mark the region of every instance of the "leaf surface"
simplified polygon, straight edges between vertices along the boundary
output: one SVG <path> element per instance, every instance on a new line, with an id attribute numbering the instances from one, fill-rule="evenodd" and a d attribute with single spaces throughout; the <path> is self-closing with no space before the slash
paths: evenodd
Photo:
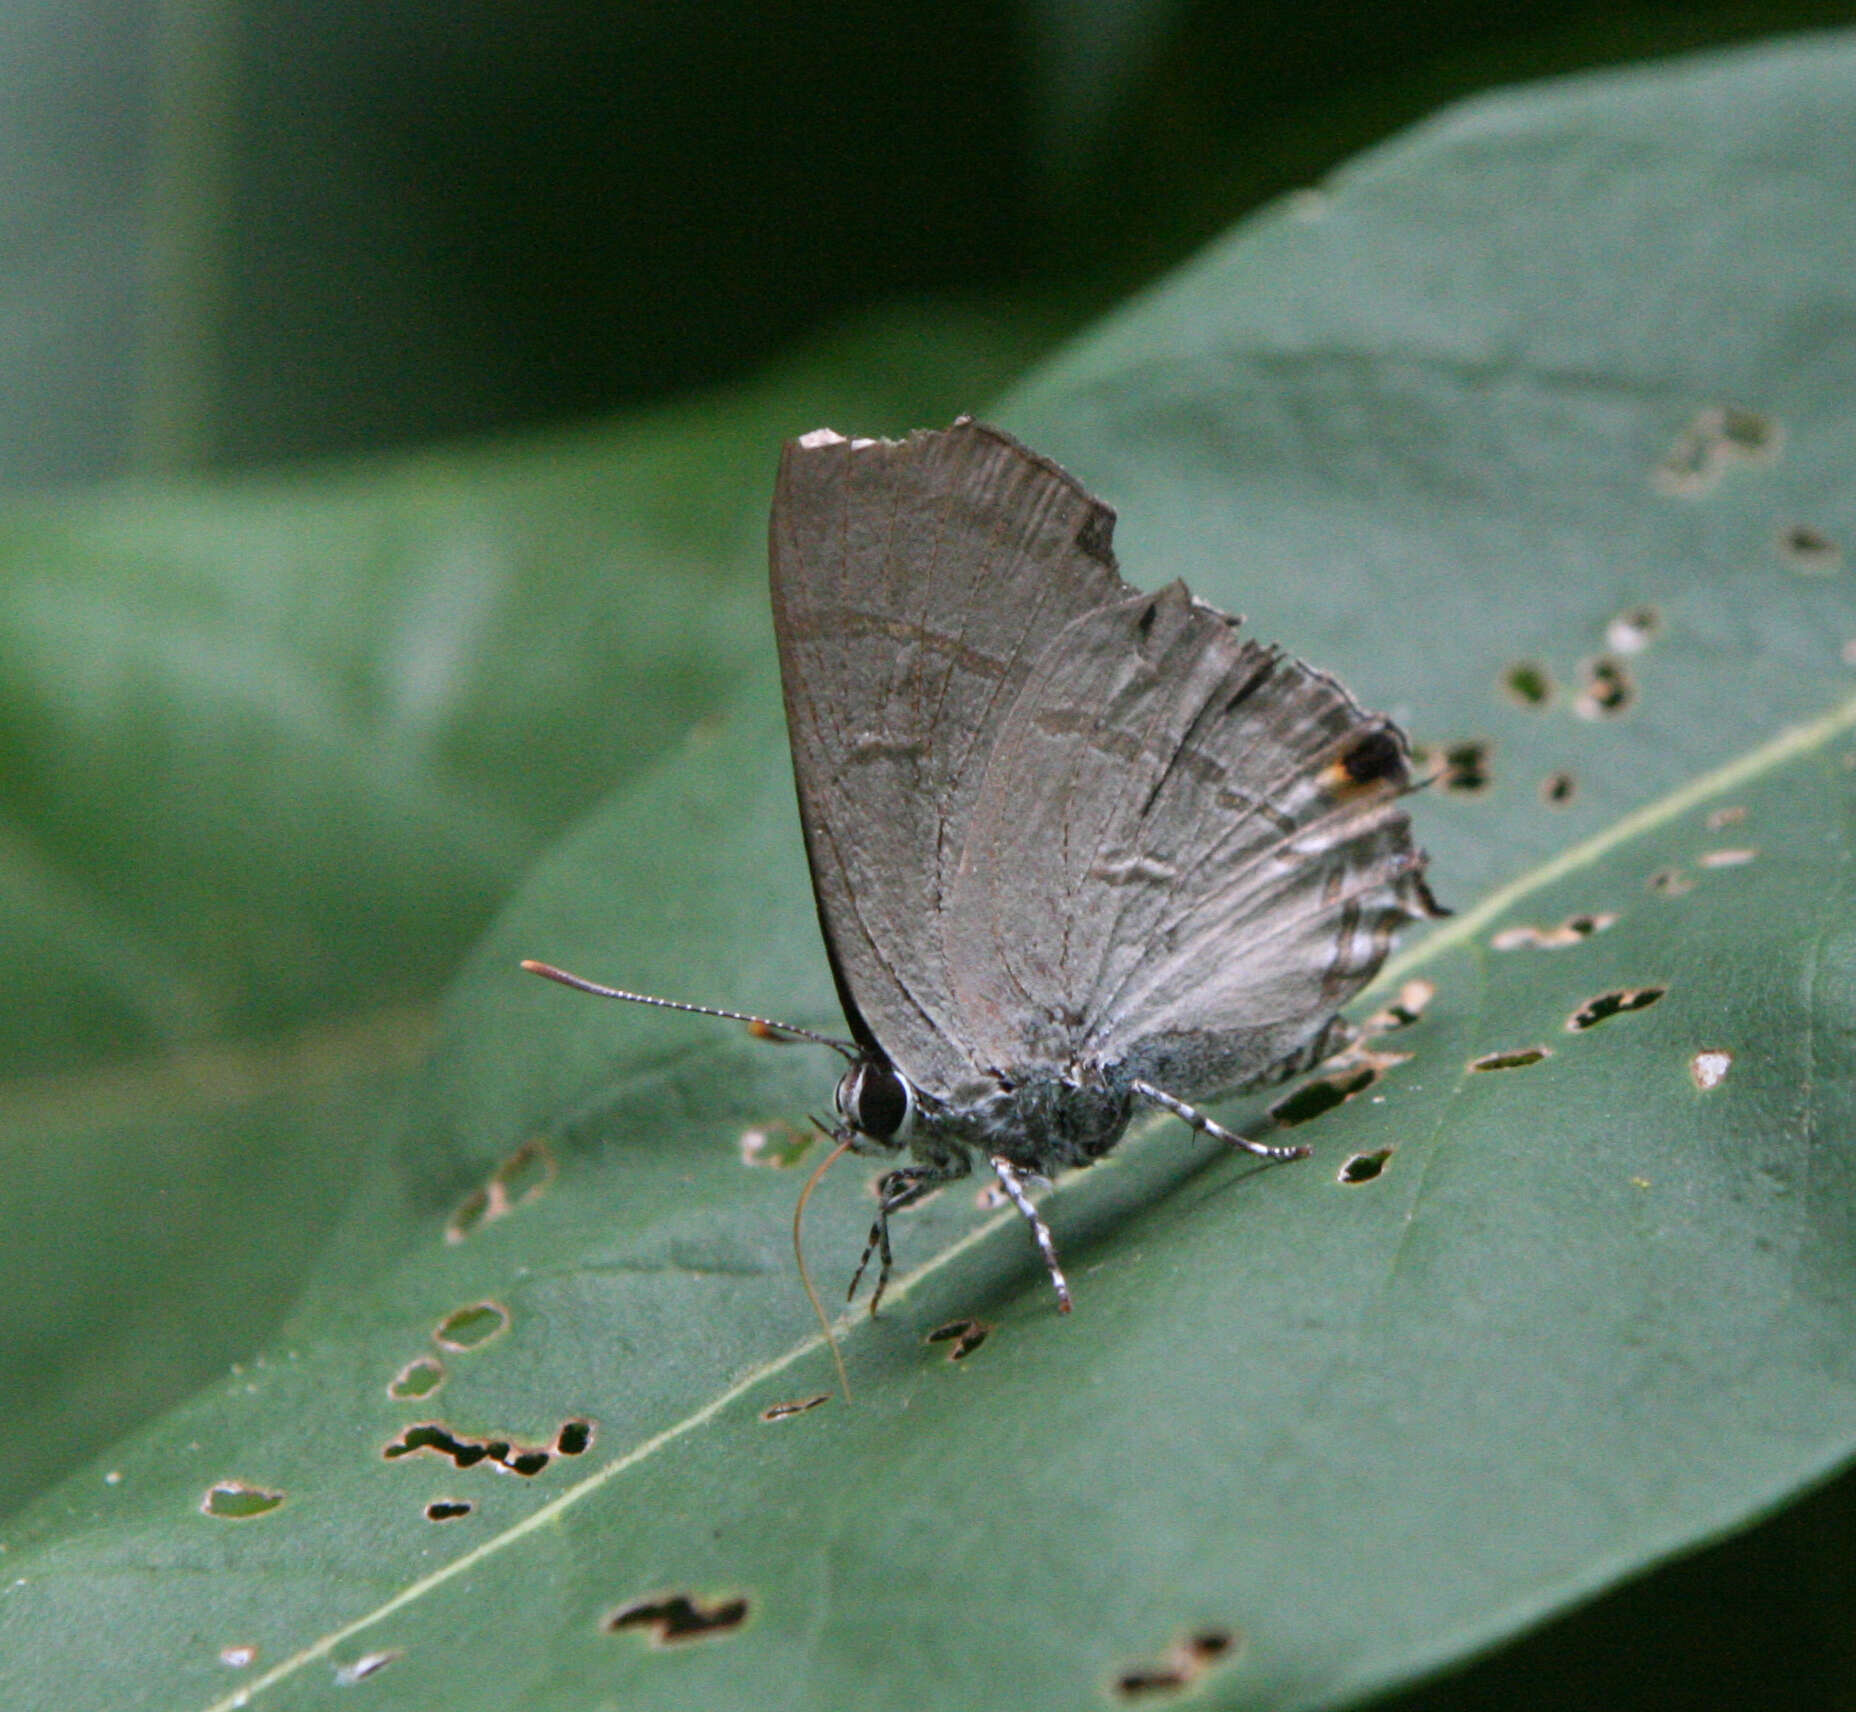
<path id="1" fill-rule="evenodd" d="M 419 1230 L 403 1259 L 367 1270 L 351 1233 L 275 1349 L 35 1506 L 8 1535 L 0 1671 L 8 1706 L 313 1707 L 361 1690 L 392 1707 L 1072 1707 L 1089 1704 L 1342 1705 L 1439 1667 L 1774 1506 L 1847 1460 L 1856 1431 L 1856 937 L 1850 574 L 1797 551 L 1800 527 L 1856 545 L 1855 339 L 1856 44 L 1835 38 L 1498 96 L 1452 113 L 1246 228 L 1008 400 L 1002 418 L 1118 504 L 1125 573 L 1151 587 L 1175 575 L 1398 713 L 1455 773 L 1415 804 L 1453 920 L 1403 951 L 1378 990 L 1422 1015 L 1377 1037 L 1376 1079 L 1300 1130 L 1312 1160 L 1261 1171 L 1158 1121 L 1046 1202 L 1079 1297 L 1065 1322 L 1015 1221 L 956 1186 L 899 1227 L 903 1276 L 878 1321 L 844 1321 L 854 1399 L 763 1418 L 835 1387 L 785 1249 L 798 1173 L 743 1163 L 745 1133 L 824 1106 L 831 1063 L 686 1016 L 617 1013 L 514 975 L 534 955 L 647 990 L 831 1025 L 831 983 L 815 934 L 768 661 L 739 704 L 545 858 L 452 993 L 439 1046 L 358 1221 Z M 811 1262 L 827 1287 L 848 1275 L 869 1213 L 857 1167 L 830 1178 L 810 1209 Z M 1555 685 L 1542 703 L 1513 698 L 1519 664 Z M 232 1508 L 282 1500 L 239 1521 L 199 1511 L 216 1488 Z M 1267 1100 L 1223 1114 L 1258 1129 Z"/>

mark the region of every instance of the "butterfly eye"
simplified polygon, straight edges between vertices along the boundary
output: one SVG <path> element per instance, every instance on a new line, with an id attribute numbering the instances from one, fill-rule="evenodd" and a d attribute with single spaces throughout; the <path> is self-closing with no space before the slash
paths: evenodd
<path id="1" fill-rule="evenodd" d="M 836 1102 L 839 1112 L 853 1128 L 876 1141 L 903 1140 L 913 1127 L 916 1107 L 913 1089 L 906 1079 L 887 1064 L 866 1060 L 848 1070 L 838 1084 Z"/>

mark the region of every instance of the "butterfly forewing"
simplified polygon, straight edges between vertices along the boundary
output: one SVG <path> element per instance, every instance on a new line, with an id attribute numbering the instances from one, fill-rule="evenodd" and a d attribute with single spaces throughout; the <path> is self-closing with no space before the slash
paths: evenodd
<path id="1" fill-rule="evenodd" d="M 801 813 L 823 930 L 852 1026 L 924 1090 L 956 1100 L 982 1085 L 985 1068 L 972 1054 L 946 957 L 944 888 L 964 843 L 974 801 L 1003 724 L 1040 655 L 1071 620 L 1131 592 L 1116 573 L 1110 542 L 1114 514 L 1061 471 L 995 430 L 970 422 L 898 442 L 850 441 L 822 430 L 786 446 L 769 530 L 773 609 Z"/>

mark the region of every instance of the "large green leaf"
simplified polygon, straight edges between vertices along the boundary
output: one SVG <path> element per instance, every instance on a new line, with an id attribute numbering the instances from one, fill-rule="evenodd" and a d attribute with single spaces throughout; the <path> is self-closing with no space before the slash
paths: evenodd
<path id="1" fill-rule="evenodd" d="M 769 447 L 796 420 L 873 415 L 892 430 L 957 408 L 1028 361 L 1027 329 L 943 311 L 871 318 L 746 387 L 566 436 L 256 479 L 14 502 L 0 512 L 0 759 L 7 783 L 0 846 L 0 945 L 17 973 L 0 998 L 0 1394 L 15 1449 L 0 1469 L 0 1514 L 259 1344 L 298 1291 L 430 1031 L 430 1004 L 535 852 L 614 781 L 639 776 L 719 704 L 770 647 L 763 569 Z"/>
<path id="2" fill-rule="evenodd" d="M 1457 112 L 1260 221 L 1052 368 L 1002 414 L 1121 506 L 1124 567 L 1149 585 L 1178 574 L 1403 715 L 1454 771 L 1416 806 L 1455 918 L 1398 958 L 1380 996 L 1421 978 L 1435 990 L 1421 1018 L 1383 1034 L 1377 1080 L 1303 1128 L 1313 1161 L 1260 1171 L 1159 1122 L 1047 1202 L 1080 1302 L 1062 1321 L 1020 1229 L 952 1190 L 901 1228 L 903 1276 L 878 1321 L 844 1321 L 855 1397 L 767 1421 L 764 1411 L 835 1389 L 784 1248 L 797 1173 L 743 1164 L 743 1131 L 818 1107 L 832 1067 L 691 1018 L 614 1012 L 515 976 L 519 955 L 550 957 L 646 988 L 824 1023 L 832 1005 L 799 851 L 769 663 L 759 664 L 734 717 L 708 727 L 547 858 L 454 990 L 438 1052 L 350 1227 L 277 1347 L 37 1504 L 8 1534 L 0 1674 L 8 1706 L 311 1707 L 354 1689 L 393 1707 L 797 1706 L 1069 1708 L 1194 1678 L 1203 1704 L 1340 1704 L 1464 1657 L 1642 1567 L 1759 1514 L 1848 1459 L 1856 1433 L 1856 947 L 1851 598 L 1832 549 L 1856 528 L 1855 42 L 1834 39 L 1499 97 Z M 832 1283 L 853 1263 L 869 1205 L 845 1170 L 813 1203 L 813 1266 Z M 658 1647 L 639 1611 L 715 1625 Z M 956 1320 L 985 1322 L 978 1348 L 933 1340 Z M 388 1263 L 382 1231 L 420 1235 Z"/>

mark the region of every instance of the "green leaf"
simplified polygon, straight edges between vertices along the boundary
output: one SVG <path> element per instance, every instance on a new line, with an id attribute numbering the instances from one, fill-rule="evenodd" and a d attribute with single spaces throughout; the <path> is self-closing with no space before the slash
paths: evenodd
<path id="1" fill-rule="evenodd" d="M 771 645 L 763 589 L 770 446 L 797 421 L 873 418 L 893 430 L 958 409 L 1023 365 L 1036 330 L 951 312 L 871 317 L 745 388 L 571 435 L 232 483 L 126 489 L 0 506 L 0 761 L 8 784 L 0 863 L 0 948 L 16 973 L 0 1000 L 0 1276 L 0 1392 L 16 1448 L 0 1469 L 0 1513 L 258 1346 L 293 1300 L 429 1039 L 432 1001 L 537 849 L 614 782 L 640 775 L 721 704 Z M 377 1227 L 389 1249 L 408 1232 Z"/>
<path id="2" fill-rule="evenodd" d="M 1149 586 L 1176 575 L 1402 715 L 1453 773 L 1415 803 L 1453 919 L 1399 955 L 1380 988 L 1422 1016 L 1384 1030 L 1345 1102 L 1298 1128 L 1314 1159 L 1261 1171 L 1158 1121 L 1046 1201 L 1079 1301 L 1062 1321 L 1017 1221 L 955 1187 L 900 1227 L 902 1276 L 877 1320 L 843 1319 L 854 1400 L 780 1413 L 836 1387 L 785 1250 L 799 1172 L 744 1163 L 746 1133 L 823 1105 L 831 1062 L 686 1016 L 618 1013 L 515 975 L 527 955 L 667 994 L 829 1024 L 832 988 L 812 920 L 768 660 L 739 701 L 546 857 L 453 991 L 436 1054 L 349 1230 L 276 1347 L 33 1507 L 7 1535 L 0 1680 L 8 1706 L 312 1707 L 360 1679 L 379 1705 L 1053 1707 L 1099 1704 L 1338 1705 L 1431 1672 L 1780 1503 L 1849 1458 L 1856 1432 L 1855 710 L 1848 575 L 1800 540 L 1856 541 L 1856 276 L 1844 211 L 1856 197 L 1856 41 L 1834 38 L 1491 98 L 1455 112 L 1263 218 L 1047 370 L 1001 414 L 1120 506 L 1123 566 Z M 869 1215 L 858 1168 L 839 1169 L 809 1211 L 811 1264 L 828 1288 L 849 1274 Z M 1226 1114 L 1258 1128 L 1265 1099 Z"/>

